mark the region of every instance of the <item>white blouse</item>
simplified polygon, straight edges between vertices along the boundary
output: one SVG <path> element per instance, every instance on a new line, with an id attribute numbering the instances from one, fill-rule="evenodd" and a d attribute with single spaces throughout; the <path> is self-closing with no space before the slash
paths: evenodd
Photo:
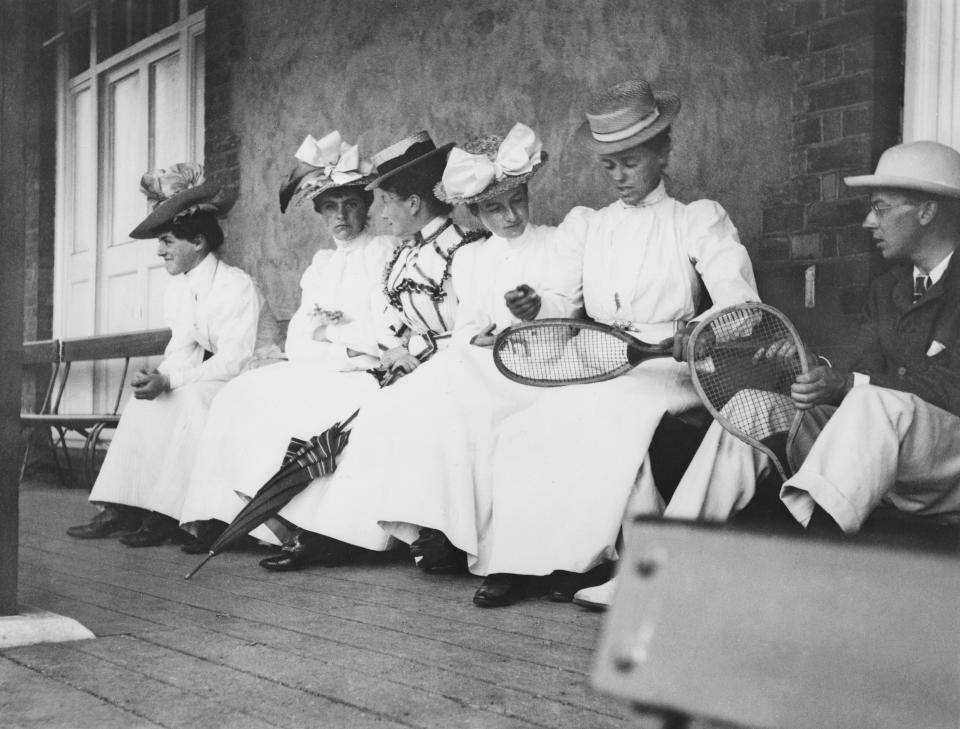
<path id="1" fill-rule="evenodd" d="M 285 350 L 290 361 L 315 363 L 329 369 L 345 371 L 375 367 L 379 363 L 378 327 L 385 300 L 381 291 L 384 269 L 394 250 L 397 241 L 391 237 L 361 233 L 357 238 L 346 242 L 335 239 L 336 248 L 319 250 L 301 279 L 301 305 L 291 319 L 288 327 Z M 317 315 L 317 309 L 342 312 L 342 323 L 326 326 L 325 335 L 328 341 L 314 341 L 314 333 L 321 325 Z M 348 350 L 362 354 L 351 356 Z"/>
<path id="2" fill-rule="evenodd" d="M 211 252 L 196 266 L 184 274 L 175 276 L 166 289 L 164 299 L 164 317 L 172 332 L 163 360 L 157 369 L 168 377 L 172 390 L 197 381 L 228 380 L 238 375 L 260 345 L 270 347 L 268 321 L 261 322 L 263 307 L 262 296 L 254 282 L 247 273 L 222 261 Z M 205 352 L 213 355 L 204 361 Z"/>
<path id="3" fill-rule="evenodd" d="M 728 215 L 718 203 L 705 199 L 685 205 L 667 195 L 662 183 L 638 205 L 628 206 L 618 201 L 598 211 L 582 207 L 574 208 L 560 226 L 566 234 L 584 242 L 583 271 L 583 296 L 588 317 L 601 322 L 628 326 L 643 340 L 654 342 L 673 336 L 677 326 L 694 318 L 702 295 L 699 274 L 713 301 L 712 310 L 747 301 L 759 301 L 751 262 Z"/>
<path id="4" fill-rule="evenodd" d="M 460 297 L 454 339 L 468 341 L 493 324 L 495 334 L 520 321 L 507 309 L 504 294 L 522 284 L 527 284 L 541 296 L 541 307 L 536 318 L 574 317 L 582 305 L 582 242 L 563 235 L 562 231 L 555 227 L 529 224 L 520 236 L 510 239 L 495 236 L 466 248 L 454 261 L 453 275 Z"/>

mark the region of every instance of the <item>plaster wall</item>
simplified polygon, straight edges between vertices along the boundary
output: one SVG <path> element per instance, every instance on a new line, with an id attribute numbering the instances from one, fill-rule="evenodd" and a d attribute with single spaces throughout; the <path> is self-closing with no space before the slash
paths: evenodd
<path id="1" fill-rule="evenodd" d="M 597 162 L 573 141 L 590 90 L 636 75 L 680 94 L 684 106 L 674 127 L 669 190 L 682 201 L 709 196 L 727 208 L 752 251 L 760 235 L 762 186 L 788 177 L 792 80 L 788 63 L 763 58 L 764 4 L 759 0 L 276 0 L 243 0 L 243 54 L 231 71 L 231 129 L 239 137 L 240 197 L 228 221 L 227 257 L 259 278 L 277 315 L 287 318 L 298 305 L 298 279 L 317 247 L 332 245 L 311 206 L 298 206 L 279 214 L 277 188 L 294 164 L 293 154 L 307 132 L 319 136 L 335 128 L 368 155 L 418 129 L 428 129 L 437 143 L 463 140 L 480 133 L 504 133 L 518 119 L 532 126 L 542 137 L 551 160 L 532 184 L 534 221 L 555 224 L 574 205 L 601 206 L 613 201 Z M 475 225 L 464 212 L 461 221 Z"/>

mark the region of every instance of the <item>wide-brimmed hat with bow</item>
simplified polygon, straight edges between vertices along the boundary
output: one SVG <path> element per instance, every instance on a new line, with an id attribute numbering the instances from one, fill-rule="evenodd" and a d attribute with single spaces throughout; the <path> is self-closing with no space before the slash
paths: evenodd
<path id="1" fill-rule="evenodd" d="M 497 135 L 487 135 L 474 138 L 461 147 L 454 147 L 448 158 L 441 182 L 435 186 L 434 191 L 439 200 L 452 204 L 471 204 L 481 202 L 526 183 L 547 160 L 547 154 L 543 152 L 541 140 L 531 128 L 518 122 L 505 137 Z"/>
<path id="2" fill-rule="evenodd" d="M 295 154 L 298 163 L 280 188 L 279 197 L 281 213 L 285 212 L 291 200 L 296 196 L 299 201 L 312 200 L 324 192 L 339 187 L 364 186 L 373 179 L 373 166 L 371 162 L 360 158 L 358 146 L 346 144 L 338 131 L 333 131 L 319 140 L 308 134 Z"/>
<path id="3" fill-rule="evenodd" d="M 145 195 L 152 206 L 152 212 L 129 234 L 132 239 L 145 239 L 156 238 L 180 218 L 200 211 L 207 212 L 220 216 L 226 213 L 232 203 L 218 185 L 204 180 L 203 167 L 196 163 L 178 163 L 167 169 L 155 169 L 144 174 L 141 179 L 140 190 Z"/>
<path id="4" fill-rule="evenodd" d="M 913 190 L 951 197 L 960 198 L 960 152 L 947 145 L 932 141 L 915 141 L 894 146 L 886 150 L 880 157 L 874 174 L 845 177 L 844 181 L 848 187 L 888 188 Z"/>
<path id="5" fill-rule="evenodd" d="M 392 177 L 417 165 L 447 153 L 455 144 L 451 142 L 437 147 L 426 131 L 420 131 L 391 145 L 372 156 L 371 160 L 376 169 L 377 177 L 366 186 L 366 190 L 373 190 Z"/>
<path id="6" fill-rule="evenodd" d="M 588 101 L 586 112 L 586 120 L 577 131 L 577 138 L 585 147 L 598 154 L 611 154 L 634 147 L 652 138 L 670 126 L 678 114 L 681 104 L 679 96 L 671 92 L 654 92 L 649 83 L 641 78 L 621 82 L 593 94 Z"/>

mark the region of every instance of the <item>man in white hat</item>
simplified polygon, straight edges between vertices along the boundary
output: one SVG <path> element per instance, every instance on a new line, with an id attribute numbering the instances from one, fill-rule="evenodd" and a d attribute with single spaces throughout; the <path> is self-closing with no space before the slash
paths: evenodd
<path id="1" fill-rule="evenodd" d="M 862 227 L 870 231 L 883 258 L 900 263 L 874 281 L 870 289 L 855 362 L 849 372 L 819 362 L 798 377 L 791 390 L 798 409 L 818 408 L 829 419 L 798 470 L 782 487 L 779 497 L 799 524 L 854 533 L 878 506 L 947 523 L 960 523 L 960 261 L 952 258 L 960 242 L 960 153 L 948 146 L 927 140 L 893 146 L 882 155 L 874 174 L 844 178 L 847 186 L 870 189 L 870 208 Z M 753 497 L 755 476 L 765 458 L 714 424 L 667 508 L 667 517 L 724 520 L 742 507 Z"/>

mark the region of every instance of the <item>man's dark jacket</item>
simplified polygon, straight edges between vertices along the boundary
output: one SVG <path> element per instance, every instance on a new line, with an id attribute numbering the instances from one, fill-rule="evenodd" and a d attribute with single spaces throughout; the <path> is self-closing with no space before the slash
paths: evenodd
<path id="1" fill-rule="evenodd" d="M 871 384 L 912 393 L 933 404 L 960 417 L 960 252 L 953 257 L 940 280 L 930 288 L 916 304 L 912 304 L 913 286 L 912 266 L 899 266 L 882 275 L 871 285 L 859 339 L 859 358 L 850 369 L 870 375 Z M 945 348 L 933 357 L 926 355 L 935 341 Z"/>

